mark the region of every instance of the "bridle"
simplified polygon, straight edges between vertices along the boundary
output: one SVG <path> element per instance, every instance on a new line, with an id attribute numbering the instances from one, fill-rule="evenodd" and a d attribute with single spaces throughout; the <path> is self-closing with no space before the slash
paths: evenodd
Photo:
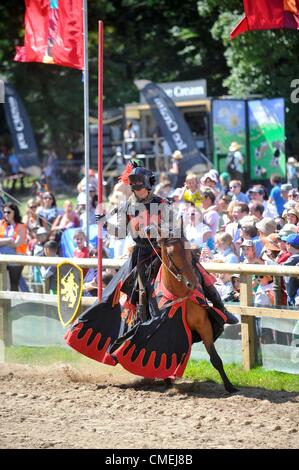
<path id="1" fill-rule="evenodd" d="M 150 244 L 157 257 L 158 257 L 161 262 L 161 263 L 171 274 L 178 282 L 182 282 L 182 275 L 180 270 L 176 273 L 172 270 L 169 268 L 171 267 L 166 264 L 165 263 L 160 255 L 151 241 L 149 237 L 148 240 L 148 241 Z M 167 256 L 171 264 L 171 259 L 168 254 L 166 249 Z M 174 263 L 172 261 L 172 263 L 175 267 L 178 271 L 178 269 Z M 177 240 L 179 240 L 178 238 Z"/>
<path id="2" fill-rule="evenodd" d="M 179 269 L 176 265 L 171 257 L 167 251 L 167 248 L 165 251 L 167 259 L 169 262 L 169 264 L 166 264 L 152 243 L 149 237 L 148 236 L 148 240 L 153 250 L 159 259 L 160 259 L 161 263 L 170 273 L 178 282 L 183 282 L 183 277 L 182 270 Z M 160 239 L 159 243 L 165 245 L 163 246 L 172 245 L 182 241 L 182 239 L 180 238 L 171 238 L 167 239 Z M 187 284 L 186 287 L 190 289 L 190 288 Z M 173 266 L 174 270 L 170 268 Z"/>
<path id="3" fill-rule="evenodd" d="M 170 269 L 172 265 L 174 269 L 173 271 L 171 270 L 172 273 L 180 283 L 183 279 L 182 271 L 183 270 L 179 269 L 166 249 L 165 252 L 166 257 L 169 262 L 169 266 L 165 265 L 170 271 Z M 164 245 L 166 247 L 181 242 L 181 238 L 172 238 L 168 239 L 164 239 L 159 242 Z"/>

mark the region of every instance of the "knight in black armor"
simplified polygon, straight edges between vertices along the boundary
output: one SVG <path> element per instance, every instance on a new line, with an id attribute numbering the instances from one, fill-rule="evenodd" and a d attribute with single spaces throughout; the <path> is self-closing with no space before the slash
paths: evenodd
<path id="1" fill-rule="evenodd" d="M 168 227 L 171 222 L 171 207 L 170 202 L 154 194 L 155 176 L 150 170 L 137 166 L 128 174 L 128 179 L 132 193 L 127 202 L 118 209 L 116 227 L 106 218 L 108 232 L 112 229 L 117 237 L 124 238 L 129 232 L 135 243 L 131 254 L 125 263 L 104 290 L 101 302 L 91 307 L 78 318 L 66 335 L 66 340 L 68 344 L 78 351 L 98 361 L 113 365 L 117 363 L 119 357 L 125 353 L 126 345 L 135 341 L 139 344 L 135 351 L 142 349 L 145 351 L 142 366 L 132 359 L 126 358 L 128 365 L 121 364 L 135 374 L 146 376 L 155 375 L 149 365 L 152 351 L 147 351 L 146 343 L 151 338 L 155 338 L 154 349 L 157 358 L 162 355 L 172 357 L 171 348 L 176 347 L 174 342 L 169 349 L 167 345 L 168 338 L 163 334 L 159 335 L 160 324 L 166 325 L 167 315 L 162 318 L 159 310 L 153 302 L 154 292 L 152 286 L 161 264 L 157 239 L 157 232 L 147 229 L 156 226 L 160 231 Z M 220 310 L 224 315 L 220 318 L 216 338 L 222 332 L 224 321 L 231 324 L 239 322 L 236 318 L 226 310 L 217 291 L 212 283 L 207 281 L 209 274 L 201 267 L 195 271 L 206 297 L 215 306 L 215 310 Z M 104 215 L 99 213 L 96 220 L 103 223 Z M 179 343 L 180 330 L 176 327 L 175 334 Z M 166 371 L 162 371 L 160 377 L 167 377 Z"/>

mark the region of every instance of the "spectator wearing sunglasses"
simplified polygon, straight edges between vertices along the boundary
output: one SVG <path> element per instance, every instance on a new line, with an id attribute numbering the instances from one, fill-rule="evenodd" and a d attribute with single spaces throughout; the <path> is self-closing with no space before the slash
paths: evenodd
<path id="1" fill-rule="evenodd" d="M 254 306 L 269 306 L 274 305 L 274 299 L 273 280 L 272 276 L 268 275 L 259 275 L 255 277 L 258 285 L 258 287 L 254 295 Z"/>
<path id="2" fill-rule="evenodd" d="M 242 202 L 248 204 L 249 202 L 249 198 L 246 194 L 241 191 L 242 185 L 241 181 L 239 180 L 232 180 L 229 184 L 229 192 L 230 192 L 232 196 L 232 200 L 235 201 Z"/>
<path id="3" fill-rule="evenodd" d="M 49 192 L 47 192 L 43 194 L 42 199 L 42 207 L 40 211 L 39 210 L 40 222 L 41 226 L 43 226 L 48 230 L 52 225 L 58 215 L 58 210 L 56 206 L 56 201 L 54 196 L 55 195 Z"/>
<path id="4" fill-rule="evenodd" d="M 27 245 L 27 227 L 22 222 L 21 216 L 17 204 L 9 202 L 4 205 L 3 210 L 4 219 L 0 221 L 0 253 L 4 254 L 19 255 L 26 255 Z M 19 291 L 19 284 L 23 267 L 21 266 L 9 264 L 7 268 L 9 273 L 10 285 L 10 290 L 15 291 Z"/>
<path id="5" fill-rule="evenodd" d="M 36 199 L 29 199 L 27 203 L 26 213 L 25 214 L 23 218 L 23 223 L 27 226 L 28 234 L 28 238 L 30 241 L 33 237 L 33 233 L 36 229 L 40 227 L 40 223 L 38 214 L 37 213 L 38 203 Z"/>

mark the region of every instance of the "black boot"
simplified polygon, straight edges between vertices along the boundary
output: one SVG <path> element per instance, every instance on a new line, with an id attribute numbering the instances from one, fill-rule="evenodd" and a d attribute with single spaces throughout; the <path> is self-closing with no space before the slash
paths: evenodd
<path id="1" fill-rule="evenodd" d="M 223 312 L 227 317 L 227 324 L 238 324 L 239 322 L 238 318 L 236 317 L 226 309 L 223 303 L 219 293 L 213 284 L 208 286 L 204 285 L 204 292 L 208 300 L 212 302 L 213 306 L 217 308 Z"/>
<path id="2" fill-rule="evenodd" d="M 231 325 L 236 324 L 240 323 L 239 322 L 238 318 L 231 313 L 224 307 L 223 312 L 224 310 L 224 312 L 227 317 L 227 321 L 226 323 Z"/>

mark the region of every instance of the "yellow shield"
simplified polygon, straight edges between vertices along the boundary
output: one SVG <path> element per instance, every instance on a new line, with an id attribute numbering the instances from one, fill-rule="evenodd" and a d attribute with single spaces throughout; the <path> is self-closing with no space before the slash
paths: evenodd
<path id="1" fill-rule="evenodd" d="M 81 303 L 83 284 L 83 272 L 81 268 L 71 262 L 66 262 L 64 261 L 57 266 L 57 284 L 58 306 L 58 314 L 61 322 L 64 327 L 72 323 L 80 309 Z"/>

